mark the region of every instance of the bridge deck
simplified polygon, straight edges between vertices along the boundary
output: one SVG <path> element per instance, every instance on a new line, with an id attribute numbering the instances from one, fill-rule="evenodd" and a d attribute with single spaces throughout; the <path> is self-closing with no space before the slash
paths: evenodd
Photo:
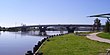
<path id="1" fill-rule="evenodd" d="M 70 26 L 79 27 L 93 27 L 93 25 L 89 25 L 81 24 L 76 24 L 66 25 L 68 24 L 64 25 L 58 24 L 56 25 L 35 25 L 23 26 L 11 27 L 9 28 L 16 28 L 27 27 L 27 28 L 30 27 L 44 27 L 57 26 L 61 26 L 66 27 Z M 103 27 L 104 27 L 104 25 L 100 26 Z"/>

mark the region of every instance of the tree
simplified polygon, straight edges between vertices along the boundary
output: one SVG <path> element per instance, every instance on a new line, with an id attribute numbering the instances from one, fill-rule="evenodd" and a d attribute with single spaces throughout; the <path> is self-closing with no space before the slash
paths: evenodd
<path id="1" fill-rule="evenodd" d="M 93 30 L 98 31 L 100 31 L 100 28 L 101 24 L 99 19 L 97 17 L 94 21 Z"/>
<path id="2" fill-rule="evenodd" d="M 110 32 L 110 22 L 107 20 L 105 27 L 105 31 L 104 29 L 105 32 Z"/>

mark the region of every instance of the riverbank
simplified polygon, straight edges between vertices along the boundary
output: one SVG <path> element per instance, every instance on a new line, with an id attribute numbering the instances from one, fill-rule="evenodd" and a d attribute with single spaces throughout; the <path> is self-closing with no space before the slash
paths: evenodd
<path id="1" fill-rule="evenodd" d="M 90 40 L 85 37 L 81 36 L 77 36 L 71 33 L 72 34 L 67 34 L 65 35 L 52 38 L 49 39 L 49 41 L 45 41 L 44 45 L 42 47 L 39 52 L 43 52 L 44 55 L 96 55 L 101 54 L 98 52 L 106 52 L 106 49 L 108 49 L 110 45 L 105 43 L 102 43 L 95 41 Z"/>

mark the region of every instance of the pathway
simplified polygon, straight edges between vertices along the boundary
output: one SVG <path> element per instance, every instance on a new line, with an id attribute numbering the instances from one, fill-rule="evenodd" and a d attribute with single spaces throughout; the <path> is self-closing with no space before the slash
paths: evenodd
<path id="1" fill-rule="evenodd" d="M 101 42 L 109 43 L 110 45 L 110 40 L 108 39 L 101 38 L 95 35 L 102 32 L 97 32 L 99 33 L 93 33 L 86 36 L 88 38 L 92 40 L 98 41 Z"/>

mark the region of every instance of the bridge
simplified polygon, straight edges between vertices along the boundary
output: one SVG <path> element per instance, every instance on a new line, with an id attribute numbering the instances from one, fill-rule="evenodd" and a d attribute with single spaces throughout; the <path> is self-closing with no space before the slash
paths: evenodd
<path id="1" fill-rule="evenodd" d="M 23 26 L 11 27 L 8 28 L 8 31 L 23 31 L 24 32 L 28 30 L 29 29 L 35 27 L 33 28 L 37 27 L 41 33 L 45 33 L 48 27 L 60 27 L 67 28 L 65 29 L 69 32 L 67 33 L 72 33 L 73 32 L 78 28 L 91 28 L 92 30 L 93 25 L 87 24 L 56 24 L 52 25 L 30 25 L 26 26 L 26 25 Z M 104 25 L 100 26 L 103 27 L 104 27 Z"/>

